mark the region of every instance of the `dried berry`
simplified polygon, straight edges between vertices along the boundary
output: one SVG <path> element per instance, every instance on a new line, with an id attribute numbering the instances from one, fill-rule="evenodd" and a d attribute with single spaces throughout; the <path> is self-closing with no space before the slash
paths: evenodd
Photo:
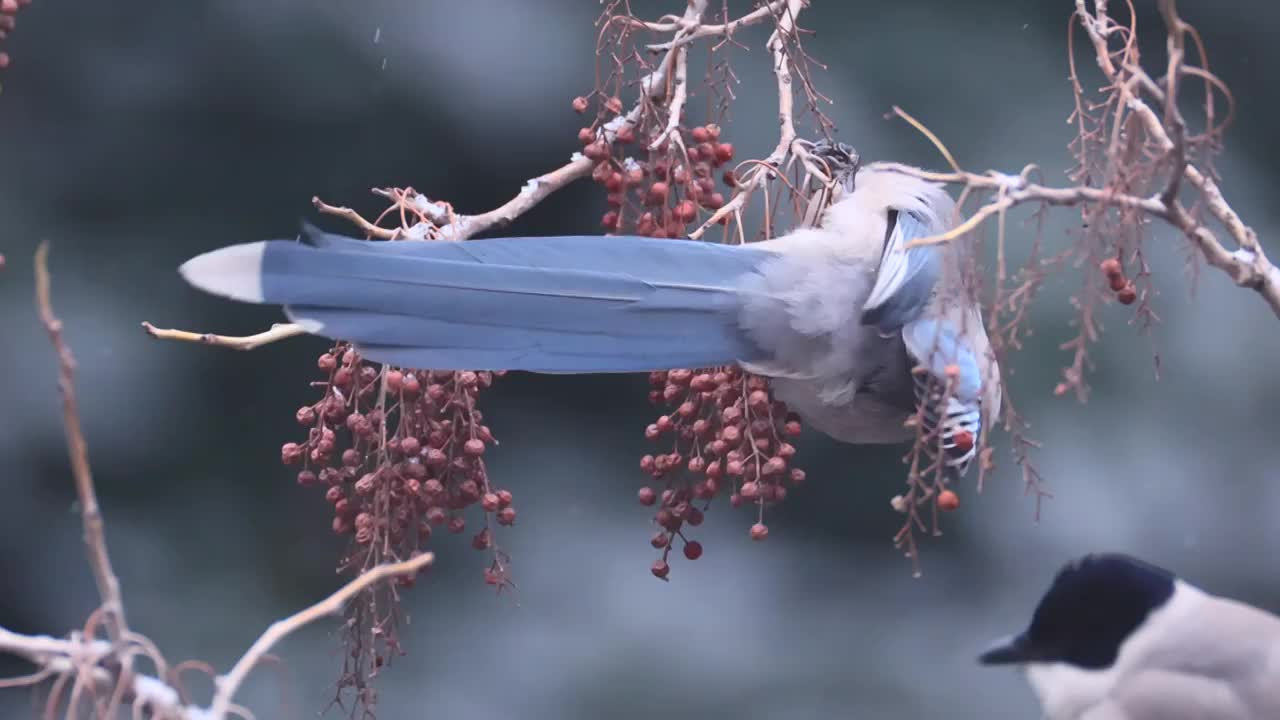
<path id="1" fill-rule="evenodd" d="M 959 506 L 959 499 L 957 494 L 950 490 L 943 490 L 937 497 L 936 503 L 939 510 L 948 512 L 956 510 Z"/>

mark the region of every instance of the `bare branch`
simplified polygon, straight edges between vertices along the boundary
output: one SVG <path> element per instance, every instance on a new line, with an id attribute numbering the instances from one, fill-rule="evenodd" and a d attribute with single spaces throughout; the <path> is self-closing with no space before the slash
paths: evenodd
<path id="1" fill-rule="evenodd" d="M 654 140 L 649 146 L 649 150 L 658 150 L 674 133 L 678 143 L 680 139 L 676 132 L 680 125 L 684 107 L 687 97 L 687 47 L 679 46 L 675 51 L 674 63 L 675 67 L 672 82 L 672 96 L 668 108 L 668 120 L 665 128 Z M 701 6 L 705 7 L 705 0 L 697 0 Z"/>
<path id="2" fill-rule="evenodd" d="M 209 333 L 200 333 L 182 330 L 158 328 L 145 320 L 141 325 L 148 335 L 158 339 L 182 341 L 229 348 L 241 351 L 249 351 L 270 343 L 296 336 L 306 334 L 301 326 L 291 323 L 281 323 L 273 324 L 270 330 L 247 336 L 228 336 Z"/>
<path id="3" fill-rule="evenodd" d="M 1026 170 L 1017 177 L 992 171 L 982 175 L 961 170 L 944 144 L 924 125 L 896 107 L 893 112 L 909 122 L 938 148 L 955 172 L 930 173 L 899 166 L 902 171 L 939 182 L 964 184 L 966 196 L 971 189 L 997 191 L 997 195 L 948 233 L 912 242 L 917 245 L 949 241 L 972 231 L 988 219 L 1023 203 L 1040 203 L 1058 206 L 1089 204 L 1101 208 L 1121 208 L 1159 218 L 1183 233 L 1210 265 L 1223 271 L 1238 285 L 1258 292 L 1276 316 L 1280 318 L 1280 272 L 1266 255 L 1253 229 L 1248 227 L 1224 197 L 1212 174 L 1204 171 L 1190 158 L 1186 122 L 1178 108 L 1179 79 L 1186 73 L 1203 78 L 1206 84 L 1206 137 L 1213 138 L 1222 128 L 1213 124 L 1213 89 L 1229 94 L 1224 84 L 1205 69 L 1186 66 L 1185 37 L 1189 34 L 1198 41 L 1194 29 L 1177 15 L 1175 0 L 1160 0 L 1159 9 L 1166 25 L 1168 57 L 1163 87 L 1138 65 L 1133 29 L 1117 26 L 1107 13 L 1106 2 L 1095 2 L 1091 12 L 1084 0 L 1076 0 L 1076 16 L 1094 45 L 1097 62 L 1115 99 L 1099 107 L 1114 108 L 1109 118 L 1111 176 L 1103 187 L 1050 188 L 1028 182 Z M 1170 172 L 1160 191 L 1148 197 L 1132 194 L 1126 164 L 1131 162 L 1143 139 L 1153 144 Z M 1196 191 L 1209 215 L 1218 221 L 1238 249 L 1229 250 L 1218 233 L 1202 224 L 1178 198 L 1184 182 Z M 1118 34 L 1125 38 L 1122 49 L 1112 52 L 1109 39 Z M 1162 103 L 1162 114 L 1156 113 L 1144 98 L 1144 94 Z M 1084 109 L 1078 106 L 1074 116 L 1084 123 Z M 1080 91 L 1077 79 L 1077 103 Z"/>
<path id="4" fill-rule="evenodd" d="M 399 228 L 390 229 L 381 227 L 369 222 L 353 209 L 346 207 L 332 206 L 313 196 L 312 203 L 316 210 L 324 214 L 334 215 L 345 219 L 361 228 L 369 236 L 387 240 L 399 238 L 400 234 Z"/>
<path id="5" fill-rule="evenodd" d="M 578 156 L 567 164 L 545 174 L 530 179 L 516 196 L 499 207 L 481 214 L 471 216 L 459 215 L 450 232 L 444 233 L 447 239 L 465 240 L 495 227 L 504 227 L 534 207 L 547 197 L 574 181 L 589 176 L 594 165 L 592 160 Z M 639 107 L 626 117 L 629 123 L 639 118 Z"/>
<path id="6" fill-rule="evenodd" d="M 118 652 L 111 642 L 88 638 L 77 632 L 66 638 L 22 635 L 0 627 L 0 652 L 27 660 L 38 668 L 36 672 L 0 683 L 0 687 L 34 685 L 52 677 L 74 677 L 78 684 L 100 694 L 120 693 L 123 701 L 146 707 L 157 718 L 190 718 L 189 709 L 183 706 L 176 691 L 156 676 L 133 672 L 128 673 L 129 680 L 117 691 L 125 675 L 118 667 L 107 669 L 118 658 Z"/>
<path id="7" fill-rule="evenodd" d="M 404 576 L 412 576 L 428 566 L 434 561 L 434 554 L 427 552 L 402 562 L 380 565 L 365 571 L 327 598 L 287 618 L 272 623 L 226 675 L 217 680 L 217 688 L 209 710 L 210 716 L 216 720 L 225 717 L 230 707 L 232 699 L 249 672 L 273 646 L 297 630 L 323 617 L 339 613 L 347 601 L 376 583 Z"/>
<path id="8" fill-rule="evenodd" d="M 777 173 L 790 153 L 796 140 L 794 113 L 794 100 L 787 43 L 796 31 L 796 20 L 802 9 L 808 6 L 810 0 L 787 0 L 785 9 L 778 18 L 777 25 L 767 44 L 773 58 L 773 66 L 778 92 L 778 116 L 780 128 L 779 142 L 771 154 L 744 174 L 733 197 L 713 214 L 699 227 L 688 236 L 692 239 L 698 239 L 713 225 L 732 214 L 740 213 L 748 197 L 764 185 L 765 181 Z"/>
<path id="9" fill-rule="evenodd" d="M 651 44 L 646 47 L 652 50 L 669 50 L 683 46 L 705 37 L 730 36 L 740 28 L 758 23 L 770 16 L 777 15 L 780 9 L 787 5 L 789 0 L 774 0 L 741 17 L 723 24 L 701 24 L 691 33 L 664 43 Z M 656 32 L 670 32 L 677 29 L 674 23 L 661 24 L 632 20 L 637 25 Z"/>
<path id="10" fill-rule="evenodd" d="M 595 163 L 576 152 L 571 162 L 548 173 L 529 180 L 516 197 L 499 207 L 485 213 L 473 216 L 459 215 L 450 229 L 443 234 L 446 239 L 465 240 L 494 227 L 503 227 L 535 206 L 548 196 L 573 181 L 590 175 Z M 640 81 L 641 97 L 634 108 L 602 129 L 605 141 L 612 143 L 622 127 L 634 127 L 639 123 L 647 98 L 663 97 L 667 92 L 667 77 L 669 69 L 678 65 L 685 52 L 680 45 L 674 45 L 652 72 Z M 676 39 L 681 39 L 696 31 L 705 9 L 706 0 L 691 0 L 680 21 Z M 677 97 L 683 103 L 684 82 L 678 82 L 672 92 L 673 114 L 678 118 Z"/>
<path id="11" fill-rule="evenodd" d="M 42 242 L 35 253 L 35 278 L 37 310 L 57 355 L 59 365 L 58 386 L 62 396 L 63 416 L 68 451 L 80 507 L 86 551 L 98 590 L 102 608 L 106 615 L 106 626 L 112 642 L 119 642 L 128 630 L 119 582 L 113 570 L 106 544 L 102 518 L 97 499 L 77 405 L 74 383 L 76 363 L 69 346 L 63 340 L 61 320 L 55 315 L 51 301 L 50 278 L 47 267 L 48 244 Z"/>
<path id="12" fill-rule="evenodd" d="M 1174 160 L 1175 173 L 1181 167 L 1181 177 L 1199 192 L 1210 214 L 1221 223 L 1239 249 L 1229 251 L 1216 234 L 1196 221 L 1177 200 L 1178 178 L 1172 178 L 1161 199 L 1165 206 L 1163 217 L 1188 237 L 1210 265 L 1224 271 L 1237 285 L 1257 291 L 1276 315 L 1280 318 L 1280 271 L 1268 259 L 1252 228 L 1246 225 L 1224 197 L 1213 178 L 1203 172 L 1186 158 L 1185 127 L 1176 108 L 1176 79 L 1183 67 L 1183 37 L 1190 27 L 1178 17 L 1173 0 L 1161 0 L 1160 10 L 1169 32 L 1170 59 L 1166 89 L 1161 89 L 1135 61 L 1119 66 L 1113 61 L 1108 44 L 1110 21 L 1104 3 L 1095 3 L 1095 11 L 1090 13 L 1084 0 L 1076 0 L 1076 15 L 1094 45 L 1099 68 L 1120 94 L 1123 107 L 1138 117 L 1151 140 Z M 1168 126 L 1133 89 L 1136 85 L 1164 102 Z M 1216 87 L 1223 85 L 1202 68 L 1197 74 Z M 1212 96 L 1210 92 L 1205 104 L 1211 108 Z"/>

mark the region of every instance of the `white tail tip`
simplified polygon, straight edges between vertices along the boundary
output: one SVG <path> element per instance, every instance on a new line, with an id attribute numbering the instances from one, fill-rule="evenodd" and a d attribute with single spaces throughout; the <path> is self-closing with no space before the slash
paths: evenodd
<path id="1" fill-rule="evenodd" d="M 262 282 L 262 271 L 263 257 L 266 247 L 265 241 L 228 246 L 199 255 L 182 264 L 178 271 L 188 283 L 206 292 L 228 298 L 245 302 L 260 303 L 264 301 Z"/>

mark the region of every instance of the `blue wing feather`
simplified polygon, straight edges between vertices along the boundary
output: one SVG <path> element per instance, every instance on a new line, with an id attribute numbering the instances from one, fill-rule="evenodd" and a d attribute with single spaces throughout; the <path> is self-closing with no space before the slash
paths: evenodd
<path id="1" fill-rule="evenodd" d="M 892 333 L 920 316 L 930 299 L 939 276 L 940 250 L 934 245 L 906 248 L 908 242 L 929 234 L 924 220 L 912 211 L 890 211 L 890 222 L 875 284 L 863 307 L 862 320 L 863 325 L 876 325 L 882 334 Z"/>
<path id="2" fill-rule="evenodd" d="M 953 326 L 945 320 L 932 318 L 920 318 L 903 329 L 904 342 L 910 355 L 935 377 L 945 378 L 947 365 L 954 365 L 959 371 L 955 392 L 958 399 L 977 402 L 980 396 L 982 380 L 978 358 Z"/>

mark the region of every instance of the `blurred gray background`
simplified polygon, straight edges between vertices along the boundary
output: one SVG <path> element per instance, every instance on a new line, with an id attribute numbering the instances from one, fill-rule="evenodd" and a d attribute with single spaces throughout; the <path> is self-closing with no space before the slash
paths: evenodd
<path id="1" fill-rule="evenodd" d="M 577 149 L 570 98 L 593 87 L 596 3 L 589 0 L 269 0 L 70 2 L 35 0 L 4 47 L 14 57 L 0 93 L 0 308 L 0 364 L 5 368 L 0 423 L 0 624 L 18 631 L 60 633 L 81 623 L 96 599 L 83 556 L 58 411 L 53 358 L 34 316 L 29 260 L 38 238 L 51 239 L 56 302 L 79 360 L 83 413 L 111 544 L 133 622 L 175 660 L 198 657 L 225 671 L 268 623 L 332 591 L 340 552 L 321 493 L 299 488 L 278 460 L 280 443 L 302 437 L 291 416 L 304 401 L 322 340 L 297 339 L 248 354 L 149 340 L 138 322 L 241 334 L 278 320 L 276 311 L 221 302 L 185 287 L 174 270 L 186 257 L 227 243 L 293 235 L 313 196 L 377 212 L 369 186 L 411 185 L 473 213 L 494 206 Z M 458 537 L 438 537 L 439 567 L 407 597 L 409 653 L 380 678 L 380 718 L 1035 718 L 1032 696 L 1015 672 L 979 668 L 973 657 L 993 637 L 1019 628 L 1060 562 L 1089 550 L 1138 553 L 1212 589 L 1280 610 L 1280 452 L 1275 420 L 1280 324 L 1256 297 L 1206 269 L 1191 296 L 1183 268 L 1187 244 L 1162 226 L 1153 228 L 1162 322 L 1148 339 L 1129 327 L 1127 309 L 1109 306 L 1089 404 L 1052 396 L 1072 313 L 1065 299 L 1079 275 L 1056 279 L 1033 311 L 1038 331 L 1015 361 L 1012 387 L 1045 447 L 1034 456 L 1055 494 L 1039 521 L 1007 454 L 982 496 L 967 484 L 944 537 L 925 542 L 921 579 L 889 542 L 901 519 L 887 504 L 902 480 L 901 448 L 847 447 L 806 435 L 798 457 L 812 481 L 771 514 L 769 542 L 749 542 L 750 513 L 716 505 L 700 532 L 707 554 L 695 563 L 676 559 L 670 584 L 650 577 L 649 513 L 634 501 L 649 409 L 643 378 L 507 376 L 484 399 L 501 447 L 491 454 L 491 474 L 516 492 L 520 523 L 499 537 L 513 556 L 517 595 L 497 597 L 480 579 L 487 559 Z M 802 25 L 820 29 L 806 47 L 830 68 L 815 75 L 844 139 L 868 156 L 941 166 L 932 149 L 905 125 L 881 117 L 895 103 L 924 119 L 973 170 L 1041 163 L 1050 182 L 1062 182 L 1070 106 L 1065 47 L 1070 0 L 898 0 L 892 3 L 815 0 Z M 1278 5 L 1248 1 L 1180 3 L 1241 103 L 1221 166 L 1228 197 L 1279 254 L 1275 132 Z M 327 705 L 342 657 L 333 626 L 316 626 L 279 646 L 288 675 L 259 671 L 243 698 L 264 717 L 311 717 Z M 764 155 L 774 145 L 776 99 L 759 26 L 743 34 L 752 51 L 733 54 L 742 86 L 726 133 L 743 157 Z M 526 233 L 594 232 L 604 197 L 586 182 L 550 199 L 512 228 Z M 1140 0 L 1150 58 L 1162 63 L 1163 36 L 1150 1 Z M 0 691 L 3 715 L 28 712 L 25 692 Z M 681 0 L 634 3 L 648 18 L 684 7 Z M 1060 210 L 1048 235 L 1060 244 L 1075 212 Z M 1152 347 L 1162 356 L 1162 379 L 1153 378 Z"/>

